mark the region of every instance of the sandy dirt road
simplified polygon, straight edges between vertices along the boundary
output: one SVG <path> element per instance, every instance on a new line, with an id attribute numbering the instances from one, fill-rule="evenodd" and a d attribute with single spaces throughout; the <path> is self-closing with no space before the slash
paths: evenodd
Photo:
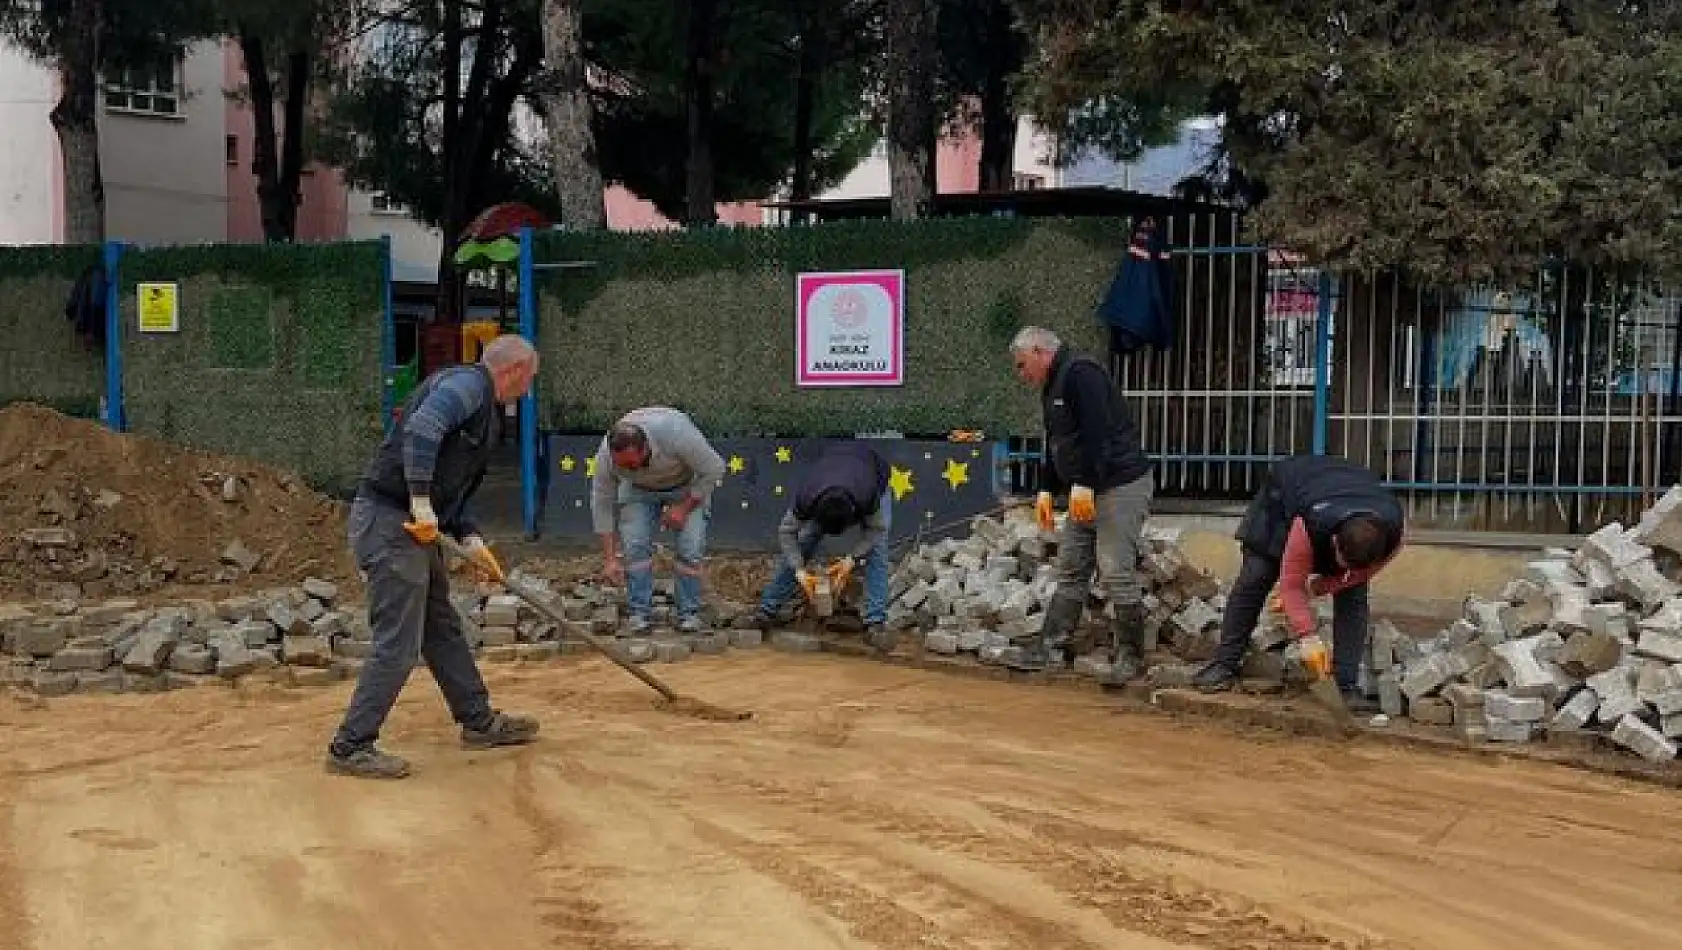
<path id="1" fill-rule="evenodd" d="M 601 661 L 489 671 L 499 703 L 544 715 L 544 740 L 528 749 L 465 754 L 424 671 L 412 680 L 385 737 L 418 766 L 409 781 L 384 785 L 325 776 L 319 754 L 349 689 L 214 688 L 158 696 L 65 698 L 42 710 L 0 696 L 0 947 L 6 950 L 312 948 L 599 948 L 603 950 L 851 948 L 1322 948 L 1653 948 L 1682 946 L 1673 911 L 1682 886 L 1681 795 L 1560 768 L 1301 738 L 1243 736 L 1228 727 L 1122 713 L 1098 695 L 957 678 L 859 661 L 755 652 L 661 668 L 681 691 L 756 709 L 751 723 L 709 724 L 654 711 L 643 688 Z"/>

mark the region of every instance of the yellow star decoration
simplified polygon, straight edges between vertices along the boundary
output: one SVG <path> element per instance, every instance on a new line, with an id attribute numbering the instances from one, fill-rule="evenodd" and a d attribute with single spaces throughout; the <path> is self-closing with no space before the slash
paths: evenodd
<path id="1" fill-rule="evenodd" d="M 586 477 L 593 478 L 597 467 L 595 455 L 586 459 Z"/>
<path id="2" fill-rule="evenodd" d="M 890 488 L 893 492 L 896 501 L 900 500 L 907 494 L 914 490 L 912 471 L 891 466 Z"/>
<path id="3" fill-rule="evenodd" d="M 740 474 L 745 467 L 745 462 L 739 455 L 732 455 L 729 460 L 727 466 L 729 471 L 733 474 Z"/>
<path id="4" fill-rule="evenodd" d="M 968 463 L 960 463 L 953 459 L 948 459 L 941 477 L 948 482 L 952 490 L 956 490 L 962 485 L 969 481 Z"/>
<path id="5" fill-rule="evenodd" d="M 563 473 L 570 473 L 576 468 L 576 461 L 572 456 L 568 455 L 563 457 L 559 463 L 559 467 Z"/>
<path id="6" fill-rule="evenodd" d="M 778 463 L 789 463 L 792 459 L 792 450 L 785 446 L 779 446 L 775 451 L 775 458 Z"/>

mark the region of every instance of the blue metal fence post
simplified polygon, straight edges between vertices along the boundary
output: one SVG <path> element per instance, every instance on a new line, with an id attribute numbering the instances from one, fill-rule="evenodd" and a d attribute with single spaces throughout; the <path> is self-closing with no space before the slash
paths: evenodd
<path id="1" fill-rule="evenodd" d="M 520 440 L 522 507 L 527 541 L 538 537 L 537 510 L 538 495 L 536 393 L 534 388 L 520 399 Z M 519 295 L 519 325 L 521 335 L 535 347 L 537 343 L 537 321 L 534 276 L 533 229 L 527 225 L 520 230 L 518 267 Z"/>
<path id="2" fill-rule="evenodd" d="M 1334 298 L 1336 284 L 1330 270 L 1322 269 L 1319 273 L 1314 366 L 1315 374 L 1313 409 L 1312 453 L 1316 455 L 1326 455 L 1329 424 L 1329 401 L 1331 377 L 1330 366 L 1332 351 L 1331 321 L 1334 313 Z"/>
<path id="3" fill-rule="evenodd" d="M 383 268 L 383 310 L 381 342 L 382 413 L 384 430 L 389 436 L 394 424 L 394 395 L 396 366 L 393 288 L 395 269 L 391 235 L 382 235 L 380 239 Z"/>
<path id="4" fill-rule="evenodd" d="M 106 280 L 105 309 L 105 359 L 106 381 L 105 422 L 109 429 L 120 432 L 125 430 L 122 363 L 121 268 L 123 244 L 117 241 L 107 241 L 103 248 L 103 266 Z"/>

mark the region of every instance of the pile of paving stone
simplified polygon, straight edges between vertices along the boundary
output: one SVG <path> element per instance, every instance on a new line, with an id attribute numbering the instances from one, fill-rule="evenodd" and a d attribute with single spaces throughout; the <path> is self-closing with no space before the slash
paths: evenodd
<path id="1" fill-rule="evenodd" d="M 1675 759 L 1682 734 L 1682 586 L 1676 582 L 1678 555 L 1682 550 L 1682 487 L 1673 488 L 1630 529 L 1616 522 L 1595 532 L 1575 551 L 1553 549 L 1529 564 L 1526 576 L 1512 580 L 1495 600 L 1467 598 L 1463 616 L 1434 638 L 1404 638 L 1387 622 L 1375 624 L 1363 682 L 1386 714 L 1453 728 L 1463 738 L 1476 742 L 1522 743 L 1566 736 L 1608 742 L 1655 762 Z"/>
<path id="2" fill-rule="evenodd" d="M 361 609 L 340 602 L 337 584 L 311 577 L 298 586 L 219 600 L 190 600 L 164 607 L 143 608 L 134 600 L 117 599 L 95 602 L 61 600 L 35 606 L 0 605 L 0 684 L 19 685 L 48 697 L 79 692 L 154 692 L 218 680 L 236 680 L 249 674 L 285 667 L 298 683 L 331 682 L 355 667 L 354 658 L 367 654 L 369 634 Z"/>
<path id="3" fill-rule="evenodd" d="M 981 663 L 1007 665 L 1018 661 L 1023 644 L 1039 635 L 1046 607 L 1056 589 L 1056 534 L 1042 531 L 1030 517 L 973 518 L 968 536 L 921 545 L 907 556 L 891 578 L 890 629 L 923 631 L 923 647 L 926 652 L 948 655 L 973 654 Z M 1189 563 L 1178 547 L 1178 531 L 1147 525 L 1140 554 L 1141 578 L 1146 589 L 1147 652 L 1163 647 L 1188 660 L 1208 657 L 1217 641 L 1224 597 L 1217 579 Z M 1083 622 L 1105 628 L 1108 622 L 1104 592 L 1095 576 Z M 1077 672 L 1102 678 L 1109 672 L 1102 656 L 1056 657 L 1059 662 L 1072 661 Z"/>

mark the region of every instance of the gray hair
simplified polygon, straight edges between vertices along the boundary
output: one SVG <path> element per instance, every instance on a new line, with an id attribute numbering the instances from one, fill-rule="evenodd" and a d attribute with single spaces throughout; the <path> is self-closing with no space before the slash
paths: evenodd
<path id="1" fill-rule="evenodd" d="M 489 368 L 495 369 L 522 364 L 536 360 L 537 354 L 531 343 L 518 334 L 502 334 L 491 340 L 482 351 L 480 361 Z"/>
<path id="2" fill-rule="evenodd" d="M 1046 328 L 1035 326 L 1027 326 L 1018 331 L 1009 347 L 1012 353 L 1019 353 L 1031 350 L 1055 351 L 1061 344 L 1061 339 L 1056 333 Z"/>

